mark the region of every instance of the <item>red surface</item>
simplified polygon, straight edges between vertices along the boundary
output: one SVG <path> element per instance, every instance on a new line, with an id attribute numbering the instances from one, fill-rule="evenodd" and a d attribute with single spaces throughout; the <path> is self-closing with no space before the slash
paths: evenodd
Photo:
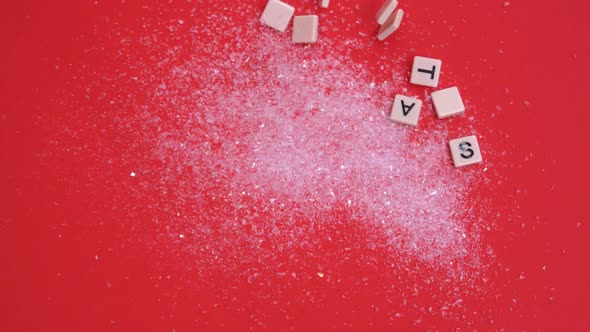
<path id="1" fill-rule="evenodd" d="M 378 45 L 358 57 L 372 57 L 381 52 L 393 52 L 410 43 L 417 53 L 442 58 L 450 81 L 460 82 L 463 94 L 469 95 L 484 148 L 498 165 L 488 173 L 491 184 L 476 189 L 501 216 L 481 240 L 496 253 L 485 274 L 490 282 L 473 287 L 482 293 L 464 296 L 460 305 L 441 311 L 442 303 L 457 300 L 443 295 L 454 291 L 447 284 L 428 285 L 428 276 L 440 273 L 416 262 L 412 270 L 391 272 L 383 251 L 366 246 L 343 261 L 343 248 L 368 236 L 356 223 L 336 224 L 308 236 L 323 240 L 324 246 L 253 260 L 251 269 L 290 264 L 292 257 L 307 257 L 309 264 L 289 267 L 301 275 L 315 276 L 318 265 L 331 266 L 330 278 L 309 278 L 287 283 L 278 275 L 263 276 L 262 285 L 223 273 L 223 267 L 201 270 L 191 267 L 193 257 L 164 235 L 165 225 L 150 223 L 155 217 L 169 224 L 170 216 L 158 215 L 157 205 L 174 206 L 183 213 L 192 211 L 190 204 L 176 200 L 173 185 L 166 196 L 134 187 L 129 171 L 148 149 L 134 143 L 140 134 L 131 122 L 126 132 L 111 131 L 108 104 L 87 105 L 83 102 L 101 98 L 72 94 L 94 77 L 73 77 L 74 69 L 86 65 L 93 72 L 115 74 L 129 69 L 108 59 L 119 48 L 118 40 L 106 38 L 113 28 L 137 37 L 142 29 L 163 29 L 170 20 L 183 19 L 187 24 L 205 17 L 190 14 L 191 7 L 207 13 L 208 4 L 172 3 L 168 4 L 107 2 L 37 3 L 2 3 L 2 29 L 0 125 L 2 160 L 0 183 L 3 194 L 0 212 L 2 323 L 4 331 L 157 330 L 232 330 L 332 329 L 371 330 L 464 328 L 468 330 L 590 330 L 590 317 L 587 302 L 590 291 L 590 231 L 588 223 L 588 130 L 587 93 L 590 55 L 588 5 L 582 2 L 558 3 L 523 1 L 437 1 L 415 0 L 402 4 L 414 29 L 400 29 L 396 41 Z M 372 0 L 359 10 L 363 22 L 370 22 L 378 4 Z M 264 1 L 253 1 L 253 18 L 243 13 L 223 12 L 249 22 L 261 11 Z M 357 36 L 357 31 L 329 31 L 320 37 Z M 330 211 L 324 218 L 336 220 L 344 218 L 346 212 Z M 315 9 L 310 3 L 290 1 L 311 14 Z M 55 132 L 71 132 L 69 138 L 56 143 Z M 146 16 L 157 24 L 142 28 Z M 208 200 L 205 210 L 214 211 L 216 203 Z M 261 216 L 261 224 L 271 219 L 272 215 Z M 175 36 L 162 34 L 168 44 Z M 401 62 L 410 68 L 410 55 Z M 169 118 L 169 126 L 181 126 Z M 451 132 L 459 132 L 460 120 Z M 156 170 L 160 164 L 144 166 Z"/>

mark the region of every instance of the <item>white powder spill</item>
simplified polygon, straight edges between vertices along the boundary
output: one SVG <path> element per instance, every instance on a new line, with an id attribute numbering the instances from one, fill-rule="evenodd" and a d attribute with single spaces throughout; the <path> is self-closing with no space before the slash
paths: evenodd
<path id="1" fill-rule="evenodd" d="M 154 251 L 182 253 L 182 265 L 201 276 L 218 271 L 246 278 L 250 284 L 262 273 L 251 268 L 252 264 L 261 264 L 268 273 L 282 273 L 296 280 L 298 272 L 283 268 L 274 256 L 289 257 L 293 264 L 303 264 L 341 229 L 362 232 L 363 236 L 341 234 L 345 252 L 372 249 L 388 252 L 390 265 L 408 269 L 417 264 L 442 273 L 438 284 L 474 279 L 485 264 L 486 250 L 480 242 L 481 220 L 483 206 L 470 196 L 482 175 L 477 168 L 455 169 L 449 159 L 447 127 L 452 121 L 430 122 L 434 115 L 429 101 L 425 100 L 418 129 L 397 125 L 388 119 L 394 95 L 408 90 L 426 100 L 426 91 L 409 85 L 407 61 L 412 55 L 407 48 L 394 55 L 383 51 L 379 62 L 368 63 L 361 55 L 376 40 L 363 32 L 354 38 L 322 38 L 321 31 L 344 24 L 335 18 L 322 21 L 319 44 L 306 47 L 291 44 L 289 33 L 280 34 L 258 24 L 258 8 L 243 4 L 231 9 L 251 18 L 248 24 L 224 15 L 221 3 L 216 13 L 193 13 L 191 22 L 185 16 L 165 22 L 145 19 L 140 28 L 117 28 L 104 40 L 115 40 L 114 55 L 106 55 L 117 65 L 116 74 L 86 68 L 88 78 L 81 74 L 90 104 L 106 104 L 100 116 L 129 145 L 129 155 L 124 156 L 125 174 L 140 210 L 146 209 L 160 235 L 146 241 Z M 451 287 L 450 296 L 439 301 L 457 307 L 463 302 L 455 297 L 463 291 Z M 330 266 L 316 266 L 314 276 L 330 280 Z M 321 232 L 329 232 L 328 240 L 320 236 Z M 301 249 L 304 254 L 286 254 Z"/>

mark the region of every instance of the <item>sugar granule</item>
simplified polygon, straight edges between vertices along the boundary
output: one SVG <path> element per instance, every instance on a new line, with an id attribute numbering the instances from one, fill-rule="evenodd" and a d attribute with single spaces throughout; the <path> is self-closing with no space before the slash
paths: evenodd
<path id="1" fill-rule="evenodd" d="M 197 174 L 211 174 L 230 183 L 233 190 L 224 197 L 233 209 L 247 208 L 239 197 L 245 193 L 259 197 L 281 197 L 283 204 L 290 206 L 301 205 L 297 210 L 306 214 L 313 224 L 315 210 L 328 209 L 347 201 L 352 211 L 377 224 L 385 232 L 391 234 L 401 231 L 406 240 L 401 244 L 399 238 L 392 236 L 391 244 L 425 259 L 438 259 L 442 263 L 467 254 L 468 245 L 462 236 L 465 232 L 460 216 L 462 200 L 470 185 L 471 176 L 457 173 L 449 166 L 445 126 L 419 135 L 393 124 L 387 118 L 392 92 L 401 89 L 403 82 L 371 88 L 371 78 L 340 55 L 322 54 L 295 48 L 280 36 L 255 30 L 224 60 L 223 49 L 211 49 L 210 54 L 219 54 L 218 60 L 205 67 L 196 61 L 173 67 L 163 79 L 164 84 L 154 90 L 154 95 L 166 102 L 188 120 L 185 132 L 163 132 L 155 142 L 156 152 L 162 160 L 173 156 L 169 172 L 191 165 Z M 182 81 L 194 79 L 197 73 L 212 80 L 193 90 Z M 231 80 L 231 88 L 218 88 L 216 81 Z M 326 48 L 343 48 L 335 43 L 325 45 Z"/>
<path id="2" fill-rule="evenodd" d="M 442 278 L 461 280 L 472 270 L 482 268 L 481 256 L 487 253 L 481 245 L 474 215 L 479 215 L 479 207 L 469 196 L 481 175 L 474 170 L 458 171 L 451 165 L 447 143 L 447 121 L 419 131 L 392 123 L 388 118 L 394 94 L 406 92 L 409 82 L 402 60 L 411 58 L 408 49 L 391 59 L 391 53 L 380 56 L 379 62 L 388 66 L 393 75 L 384 79 L 371 76 L 364 61 L 353 54 L 372 41 L 361 35 L 356 38 L 326 38 L 312 47 L 294 47 L 289 38 L 260 25 L 255 19 L 245 24 L 230 17 L 222 19 L 213 12 L 206 23 L 176 19 L 166 23 L 145 21 L 139 31 L 123 29 L 109 37 L 121 39 L 113 60 L 121 66 L 120 73 L 88 83 L 87 97 L 95 103 L 110 99 L 115 111 L 109 114 L 113 131 L 130 134 L 148 153 L 133 156 L 135 165 L 141 167 L 141 177 L 132 172 L 134 191 L 153 211 L 162 237 L 170 237 L 170 247 L 163 247 L 159 240 L 151 239 L 153 250 L 183 252 L 188 269 L 204 274 L 215 268 L 255 281 L 259 274 L 243 267 L 253 263 L 273 264 L 275 254 L 295 248 L 317 248 L 320 240 L 312 234 L 335 224 L 358 222 L 371 236 L 346 248 L 352 252 L 361 247 L 380 248 L 390 253 L 392 262 L 403 258 L 407 267 L 414 261 L 452 276 Z M 257 17 L 248 5 L 240 4 L 233 9 Z M 422 116 L 435 116 L 425 97 Z M 333 211 L 348 215 L 347 220 L 335 220 Z M 324 280 L 335 274 L 319 267 Z M 150 197 L 157 194 L 167 198 L 167 204 Z M 328 29 L 340 23 L 327 20 L 324 26 Z"/>

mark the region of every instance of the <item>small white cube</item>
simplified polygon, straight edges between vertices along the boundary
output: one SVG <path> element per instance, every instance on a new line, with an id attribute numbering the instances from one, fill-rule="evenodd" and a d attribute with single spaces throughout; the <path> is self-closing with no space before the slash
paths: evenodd
<path id="1" fill-rule="evenodd" d="M 398 4 L 396 0 L 386 0 L 384 4 L 379 9 L 376 17 L 378 24 L 382 25 L 386 22 L 393 12 L 397 5 Z"/>
<path id="2" fill-rule="evenodd" d="M 419 56 L 415 56 L 411 75 L 411 83 L 413 84 L 431 87 L 437 87 L 438 85 L 440 74 L 442 62 L 441 60 Z"/>
<path id="3" fill-rule="evenodd" d="M 394 101 L 390 118 L 392 121 L 412 126 L 417 126 L 418 121 L 422 104 L 422 100 L 401 95 L 396 95 Z"/>
<path id="4" fill-rule="evenodd" d="M 264 10 L 260 19 L 262 23 L 271 27 L 279 31 L 284 32 L 286 29 L 294 13 L 295 9 L 291 6 L 278 0 L 269 0 Z"/>
<path id="5" fill-rule="evenodd" d="M 321 7 L 324 8 L 328 8 L 330 0 L 319 0 L 320 4 Z"/>
<path id="6" fill-rule="evenodd" d="M 449 88 L 433 92 L 431 95 L 435 110 L 439 119 L 445 118 L 451 116 L 459 114 L 464 113 L 465 109 L 462 99 L 456 86 Z"/>
<path id="7" fill-rule="evenodd" d="M 397 9 L 394 13 L 381 27 L 379 31 L 377 36 L 378 40 L 382 41 L 383 40 L 392 34 L 398 29 L 401 24 L 404 13 L 403 9 Z"/>
<path id="8" fill-rule="evenodd" d="M 319 21 L 317 15 L 306 15 L 304 16 L 295 16 L 293 24 L 293 28 L 292 43 L 315 43 L 318 38 L 318 29 Z"/>
<path id="9" fill-rule="evenodd" d="M 480 150 L 476 136 L 473 135 L 452 140 L 448 143 L 450 148 L 452 157 L 455 167 L 461 167 L 474 164 L 481 163 L 482 159 L 481 150 Z"/>

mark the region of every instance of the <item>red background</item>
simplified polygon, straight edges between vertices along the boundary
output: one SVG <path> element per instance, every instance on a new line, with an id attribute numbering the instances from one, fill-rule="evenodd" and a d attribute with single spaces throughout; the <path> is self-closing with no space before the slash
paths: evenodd
<path id="1" fill-rule="evenodd" d="M 388 282 L 381 252 L 369 249 L 352 255 L 374 259 L 363 267 L 353 262 L 334 271 L 344 280 L 343 285 L 317 278 L 282 288 L 281 298 L 293 301 L 284 306 L 291 318 L 264 299 L 281 280 L 270 276 L 267 289 L 254 286 L 227 275 L 191 275 L 186 255 L 164 240 L 157 251 L 129 238 L 157 236 L 162 229 L 152 226 L 121 226 L 119 219 L 150 219 L 149 209 L 135 208 L 137 197 L 123 180 L 119 185 L 104 185 L 101 176 L 128 178 L 127 166 L 105 172 L 95 166 L 96 156 L 104 156 L 104 151 L 95 150 L 97 130 L 88 126 L 93 118 L 83 116 L 67 125 L 78 134 L 58 152 L 50 150 L 52 136 L 67 109 L 59 108 L 62 97 L 77 84 L 66 74 L 55 73 L 55 66 L 90 65 L 99 70 L 116 73 L 119 64 L 106 62 L 99 52 L 84 52 L 100 44 L 106 53 L 116 50 L 116 42 L 101 37 L 114 26 L 137 30 L 142 17 L 151 16 L 162 22 L 182 16 L 187 23 L 204 18 L 189 14 L 192 6 L 207 11 L 208 3 L 96 2 L 5 2 L 1 5 L 2 27 L 0 126 L 2 199 L 0 239 L 2 324 L 5 331 L 49 330 L 54 331 L 105 330 L 218 330 L 347 329 L 358 330 L 467 328 L 480 329 L 590 331 L 588 298 L 590 290 L 588 207 L 588 139 L 587 93 L 590 55 L 588 6 L 585 2 L 491 1 L 437 1 L 415 0 L 401 3 L 407 14 L 404 24 L 412 24 L 413 29 L 402 29 L 386 44 L 375 43 L 363 56 L 391 52 L 409 44 L 416 53 L 440 58 L 476 108 L 477 128 L 484 128 L 482 147 L 503 157 L 488 177 L 508 180 L 476 189 L 487 195 L 494 209 L 506 213 L 484 239 L 497 255 L 489 270 L 485 296 L 466 297 L 461 308 L 423 313 L 445 290 L 423 284 L 431 271 L 416 264 L 416 272 L 396 275 L 406 281 L 400 293 L 385 291 Z M 358 14 L 366 25 L 362 30 L 371 35 L 376 27 L 370 23 L 380 3 L 363 1 Z M 119 147 L 123 138 L 107 134 L 101 144 L 114 146 L 108 156 L 125 161 L 129 154 Z M 324 246 L 314 258 L 337 266 L 339 246 Z M 361 240 L 360 230 L 352 226 L 326 231 L 345 235 L 340 244 Z M 401 295 L 416 284 L 423 292 L 413 298 L 412 306 L 403 302 Z M 290 1 L 307 14 L 319 11 L 311 1 Z M 89 146 L 78 154 L 63 153 L 69 143 L 78 147 L 81 140 Z M 326 31 L 321 37 L 356 36 L 358 31 Z M 260 15 L 265 1 L 252 1 L 252 15 Z M 332 0 L 332 13 L 353 21 L 350 12 L 341 12 Z M 301 267 L 300 273 L 316 274 L 312 264 Z M 223 14 L 251 20 L 246 14 L 228 11 Z M 409 53 L 402 62 L 409 68 L 412 62 Z M 342 0 L 342 6 L 354 6 L 356 2 Z M 288 264 L 287 255 L 276 258 Z M 117 17 L 109 24 L 104 17 Z"/>

